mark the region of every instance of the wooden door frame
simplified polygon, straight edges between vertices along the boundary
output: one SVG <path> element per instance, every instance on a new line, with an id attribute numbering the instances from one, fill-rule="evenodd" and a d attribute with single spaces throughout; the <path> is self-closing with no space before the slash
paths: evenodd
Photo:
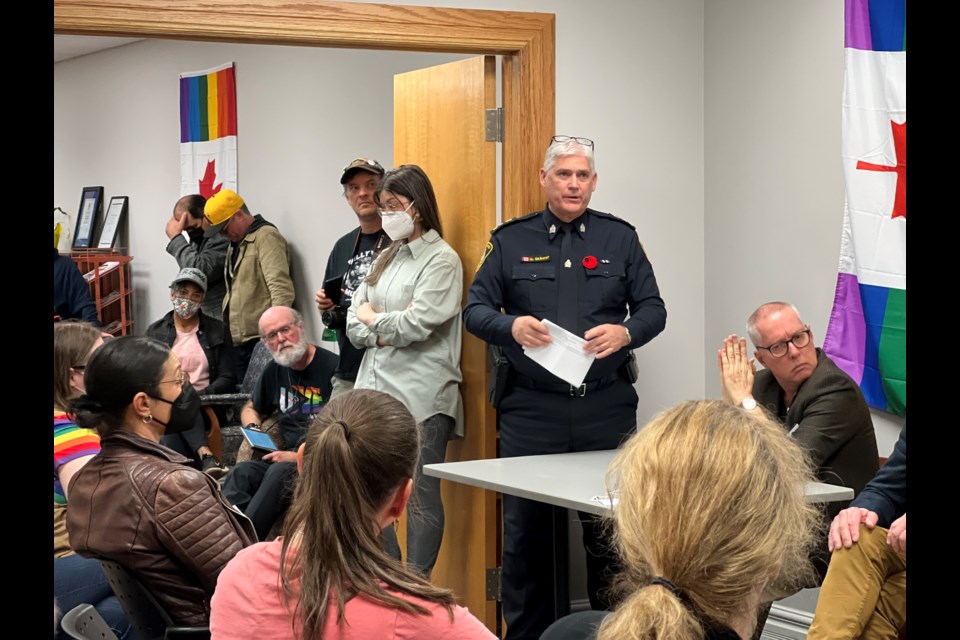
<path id="1" fill-rule="evenodd" d="M 555 130 L 555 15 L 546 13 L 483 10 L 303 0 L 295 2 L 260 0 L 248 2 L 229 0 L 54 0 L 54 34 L 150 38 L 220 42 L 449 53 L 494 54 L 502 56 L 502 95 L 506 133 L 502 151 L 502 211 L 505 219 L 542 208 L 542 198 L 538 175 L 543 153 Z"/>

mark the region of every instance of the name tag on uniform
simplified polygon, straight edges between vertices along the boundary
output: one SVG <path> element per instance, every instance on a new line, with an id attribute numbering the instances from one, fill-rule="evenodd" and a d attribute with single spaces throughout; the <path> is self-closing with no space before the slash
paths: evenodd
<path id="1" fill-rule="evenodd" d="M 544 256 L 525 256 L 521 257 L 521 262 L 527 263 L 530 262 L 545 262 L 550 261 L 551 257 L 548 255 Z"/>

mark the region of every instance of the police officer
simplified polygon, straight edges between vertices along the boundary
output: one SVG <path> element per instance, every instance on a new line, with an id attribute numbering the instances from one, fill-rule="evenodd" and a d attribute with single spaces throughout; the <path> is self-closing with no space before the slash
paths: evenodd
<path id="1" fill-rule="evenodd" d="M 504 457 L 612 449 L 636 429 L 637 396 L 629 372 L 631 350 L 646 344 L 665 328 L 666 312 L 653 271 L 632 225 L 614 216 L 587 208 L 597 183 L 592 140 L 555 135 L 547 151 L 539 179 L 548 200 L 544 210 L 505 222 L 493 231 L 472 284 L 464 314 L 466 329 L 487 342 L 502 347 L 512 369 L 499 405 L 500 455 Z M 503 496 L 504 532 L 502 595 L 508 639 L 537 638 L 554 619 L 551 506 L 511 496 Z M 580 387 L 571 386 L 524 355 L 523 348 L 543 346 L 552 340 L 542 321 L 547 319 L 586 339 L 585 351 L 597 356 Z M 595 518 L 581 512 L 587 560 L 588 590 L 593 608 L 607 608 L 605 594 L 614 561 Z"/>

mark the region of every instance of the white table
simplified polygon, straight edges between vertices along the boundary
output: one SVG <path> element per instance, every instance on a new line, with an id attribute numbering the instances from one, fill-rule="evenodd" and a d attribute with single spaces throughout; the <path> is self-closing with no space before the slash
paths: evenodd
<path id="1" fill-rule="evenodd" d="M 424 474 L 562 507 L 600 515 L 609 515 L 609 506 L 590 500 L 595 496 L 606 496 L 605 474 L 617 450 L 599 451 L 530 456 L 434 464 L 424 466 Z M 814 482 L 804 487 L 808 502 L 828 502 L 853 499 L 854 491 L 846 487 Z"/>
<path id="2" fill-rule="evenodd" d="M 561 617 L 569 612 L 568 553 L 566 510 L 572 509 L 602 516 L 610 515 L 610 505 L 591 499 L 597 496 L 607 496 L 604 477 L 617 450 L 596 451 L 468 461 L 426 465 L 422 468 L 426 475 L 542 502 L 554 506 L 553 530 L 554 542 L 554 606 L 556 618 Z M 846 487 L 819 483 L 810 483 L 804 488 L 808 502 L 827 502 L 853 499 L 854 491 Z"/>

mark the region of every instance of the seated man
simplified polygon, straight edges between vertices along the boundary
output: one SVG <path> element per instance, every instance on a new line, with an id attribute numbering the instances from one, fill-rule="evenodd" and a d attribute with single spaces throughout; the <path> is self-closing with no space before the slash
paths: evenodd
<path id="1" fill-rule="evenodd" d="M 906 620 L 906 428 L 905 424 L 893 453 L 877 474 L 851 503 L 850 507 L 840 512 L 830 525 L 829 548 L 833 553 L 829 569 L 821 588 L 813 621 L 807 636 L 808 640 L 873 638 L 895 639 Z"/>
<path id="2" fill-rule="evenodd" d="M 223 494 L 250 518 L 261 541 L 266 539 L 275 521 L 283 515 L 292 497 L 292 487 L 297 475 L 297 449 L 304 440 L 311 420 L 324 405 L 331 391 L 331 379 L 339 359 L 331 352 L 313 345 L 306 340 L 304 325 L 301 314 L 287 306 L 272 306 L 263 313 L 259 321 L 260 336 L 273 357 L 260 376 L 251 398 L 241 411 L 241 421 L 249 428 L 259 429 L 264 420 L 277 412 L 284 439 L 284 449 L 263 455 L 261 459 L 242 462 L 232 469 L 223 482 Z"/>
<path id="3" fill-rule="evenodd" d="M 208 281 L 206 275 L 198 268 L 182 268 L 170 287 L 170 297 L 173 309 L 146 329 L 146 335 L 164 342 L 180 359 L 182 370 L 189 376 L 190 382 L 199 395 L 234 393 L 236 388 L 232 339 L 222 322 L 202 312 Z M 227 470 L 209 449 L 208 433 L 209 427 L 205 421 L 205 414 L 201 413 L 194 428 L 182 433 L 161 436 L 161 444 L 195 461 L 204 472 L 217 479 L 226 475 Z"/>
<path id="4" fill-rule="evenodd" d="M 90 294 L 89 285 L 80 272 L 76 263 L 68 256 L 61 256 L 55 247 L 53 257 L 54 262 L 53 297 L 54 316 L 62 320 L 73 319 L 79 319 L 92 323 L 96 328 L 100 326 L 95 303 Z"/>
<path id="5" fill-rule="evenodd" d="M 745 339 L 730 335 L 717 354 L 724 400 L 750 411 L 766 410 L 781 421 L 792 436 L 807 452 L 820 482 L 845 486 L 859 493 L 878 470 L 878 449 L 869 409 L 857 384 L 815 346 L 811 327 L 803 322 L 795 306 L 784 302 L 771 302 L 761 306 L 748 318 L 747 331 L 755 348 L 754 357 L 766 368 L 755 374 L 754 360 L 749 358 Z M 827 544 L 820 544 L 811 558 L 822 582 L 829 559 Z M 847 503 L 833 502 L 825 505 L 827 519 L 833 518 Z"/>

